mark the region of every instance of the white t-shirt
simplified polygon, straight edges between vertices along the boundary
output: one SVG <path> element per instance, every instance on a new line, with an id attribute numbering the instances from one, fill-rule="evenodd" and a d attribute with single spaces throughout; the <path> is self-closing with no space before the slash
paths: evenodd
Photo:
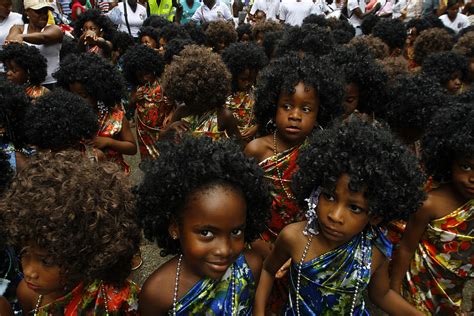
<path id="1" fill-rule="evenodd" d="M 133 12 L 131 7 L 129 6 L 128 1 L 118 3 L 116 8 L 109 12 L 109 14 L 113 14 L 112 12 L 115 10 L 119 10 L 121 14 L 121 17 L 118 24 L 119 30 L 128 33 L 128 30 L 124 14 L 124 2 L 126 3 L 127 7 L 126 6 L 127 12 L 128 21 L 130 28 L 131 36 L 137 38 L 139 30 L 147 16 L 146 8 L 142 4 L 137 4 L 136 12 Z"/>
<path id="2" fill-rule="evenodd" d="M 299 1 L 295 0 L 283 0 L 280 5 L 280 10 L 279 19 L 293 26 L 301 26 L 304 19 L 309 15 L 316 12 L 314 4 L 311 0 L 303 0 Z"/>
<path id="3" fill-rule="evenodd" d="M 357 8 L 360 8 L 361 12 L 365 14 L 365 4 L 366 6 L 365 0 L 348 0 L 347 6 L 347 10 L 349 15 L 350 16 L 349 21 L 352 25 L 355 28 L 360 26 L 362 22 L 362 20 L 358 17 L 357 17 L 353 11 Z"/>
<path id="4" fill-rule="evenodd" d="M 191 19 L 196 22 L 202 23 L 220 20 L 224 20 L 231 21 L 233 18 L 231 12 L 229 8 L 226 4 L 221 3 L 217 0 L 215 4 L 211 9 L 203 3 L 195 12 Z"/>
<path id="5" fill-rule="evenodd" d="M 254 4 L 252 6 L 250 13 L 252 15 L 254 15 L 257 10 L 261 10 L 261 11 L 265 12 L 267 21 L 268 20 L 277 20 L 277 17 L 279 13 L 280 7 L 280 0 L 255 0 Z"/>
<path id="6" fill-rule="evenodd" d="M 450 28 L 455 31 L 456 35 L 462 29 L 467 27 L 470 26 L 470 22 L 468 17 L 464 14 L 458 13 L 456 16 L 455 20 L 453 21 L 450 20 L 447 14 L 445 14 L 439 17 L 439 18 L 443 23 L 446 27 Z"/>
<path id="7" fill-rule="evenodd" d="M 10 12 L 10 13 L 7 18 L 6 18 L 2 21 L 0 21 L 0 49 L 2 49 L 2 47 L 1 47 L 4 43 L 5 39 L 9 33 L 10 28 L 14 25 L 21 25 L 25 24 L 23 23 L 21 14 L 16 13 L 14 12 Z"/>

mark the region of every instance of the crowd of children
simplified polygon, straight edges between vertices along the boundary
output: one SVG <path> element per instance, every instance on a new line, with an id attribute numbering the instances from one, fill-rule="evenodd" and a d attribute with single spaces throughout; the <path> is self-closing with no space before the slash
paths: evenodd
<path id="1" fill-rule="evenodd" d="M 72 33 L 63 37 L 57 67 L 53 70 L 44 52 L 48 45 L 58 46 L 56 27 L 37 28 L 41 21 L 31 0 L 26 0 L 32 27 L 23 27 L 8 35 L 0 53 L 0 155 L 0 315 L 68 315 L 368 315 L 374 305 L 389 315 L 470 315 L 474 310 L 466 285 L 474 279 L 474 28 L 466 27 L 457 34 L 435 16 L 418 17 L 406 22 L 360 13 L 361 28 L 356 30 L 347 20 L 309 14 L 299 27 L 265 20 L 265 15 L 254 9 L 252 24 L 234 25 L 227 20 L 180 25 L 158 16 L 148 16 L 135 38 L 117 29 L 107 15 L 94 8 L 78 14 Z M 141 288 L 130 279 L 132 270 L 140 266 L 140 247 L 143 237 L 154 243 L 169 260 L 150 275 Z M 128 176 L 132 169 L 123 155 L 140 155 L 143 176 L 134 187 Z M 448 20 L 453 16 L 453 3 L 447 2 Z"/>

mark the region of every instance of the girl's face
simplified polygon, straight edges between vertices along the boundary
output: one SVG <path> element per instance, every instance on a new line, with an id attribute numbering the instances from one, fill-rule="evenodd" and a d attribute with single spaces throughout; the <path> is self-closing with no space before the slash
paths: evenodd
<path id="1" fill-rule="evenodd" d="M 454 94 L 458 94 L 462 86 L 462 81 L 461 79 L 462 75 L 460 71 L 457 71 L 453 73 L 450 78 L 446 84 L 446 87 L 448 91 L 448 93 L 454 95 Z"/>
<path id="2" fill-rule="evenodd" d="M 346 94 L 344 104 L 345 114 L 348 115 L 352 113 L 357 108 L 359 100 L 360 92 L 359 94 L 359 89 L 358 85 L 354 83 L 349 83 L 351 84 L 346 85 L 346 90 L 345 88 Z"/>
<path id="3" fill-rule="evenodd" d="M 153 49 L 157 48 L 157 41 L 151 37 L 147 35 L 143 35 L 140 40 L 141 44 L 142 44 L 149 47 Z"/>
<path id="4" fill-rule="evenodd" d="M 51 258 L 45 250 L 36 246 L 30 246 L 23 248 L 20 255 L 22 268 L 24 275 L 24 280 L 28 288 L 40 295 L 44 295 L 50 298 L 58 298 L 64 295 L 64 284 L 60 275 L 60 270 L 59 266 L 55 265 Z"/>
<path id="5" fill-rule="evenodd" d="M 6 71 L 7 79 L 18 85 L 22 85 L 28 81 L 28 76 L 26 72 L 23 68 L 19 67 L 17 63 L 13 60 L 10 60 L 5 62 L 7 73 Z"/>
<path id="6" fill-rule="evenodd" d="M 236 79 L 237 81 L 237 87 L 238 91 L 249 91 L 251 88 L 255 83 L 256 79 L 256 75 L 257 75 L 255 70 L 245 69 L 245 70 L 238 74 Z"/>
<path id="7" fill-rule="evenodd" d="M 98 26 L 92 21 L 86 21 L 83 26 L 82 29 L 82 31 L 83 33 L 88 32 L 92 32 L 97 36 L 101 37 L 103 34 L 103 33 L 99 26 Z"/>
<path id="8" fill-rule="evenodd" d="M 452 167 L 452 182 L 458 193 L 459 192 L 463 199 L 469 200 L 474 198 L 474 159 L 461 158 L 454 161 Z"/>
<path id="9" fill-rule="evenodd" d="M 322 188 L 317 209 L 319 224 L 320 235 L 326 245 L 332 248 L 337 247 L 349 241 L 364 229 L 369 222 L 373 224 L 377 222 L 369 220 L 368 211 L 368 203 L 363 192 L 355 192 L 349 189 L 348 185 L 350 178 L 346 173 L 339 177 L 334 191 Z"/>
<path id="10" fill-rule="evenodd" d="M 144 85 L 147 83 L 151 83 L 155 81 L 156 79 L 154 74 L 149 72 L 139 71 L 136 73 L 137 79 L 140 85 Z"/>
<path id="11" fill-rule="evenodd" d="M 97 101 L 90 96 L 87 92 L 83 84 L 78 82 L 73 82 L 75 83 L 69 84 L 69 88 L 70 92 L 74 93 L 74 94 L 78 95 L 88 102 L 92 107 L 96 107 L 97 105 Z"/>
<path id="12" fill-rule="evenodd" d="M 241 193 L 232 188 L 220 185 L 197 191 L 191 195 L 183 210 L 178 224 L 171 224 L 169 231 L 172 236 L 177 235 L 179 239 L 183 256 L 183 266 L 200 278 L 207 277 L 214 279 L 220 279 L 229 267 L 238 257 L 245 247 L 244 234 L 246 219 L 246 202 Z"/>
<path id="13" fill-rule="evenodd" d="M 295 86 L 295 91 L 292 95 L 282 92 L 277 103 L 276 124 L 279 138 L 291 145 L 301 144 L 304 140 L 311 132 L 317 123 L 317 117 L 319 109 L 320 100 L 314 88 L 305 86 L 302 81 Z"/>

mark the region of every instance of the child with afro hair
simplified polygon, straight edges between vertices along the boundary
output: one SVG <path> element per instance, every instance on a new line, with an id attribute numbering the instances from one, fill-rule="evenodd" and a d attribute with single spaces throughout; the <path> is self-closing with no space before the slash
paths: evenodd
<path id="1" fill-rule="evenodd" d="M 404 48 L 407 36 L 407 32 L 405 26 L 401 20 L 395 19 L 385 19 L 383 18 L 375 25 L 372 31 L 373 36 L 377 37 L 383 40 L 389 47 L 391 56 L 400 56 Z"/>
<path id="2" fill-rule="evenodd" d="M 474 228 L 474 111 L 472 104 L 445 103 L 428 124 L 422 143 L 422 156 L 426 171 L 440 185 L 428 193 L 428 198 L 421 208 L 409 218 L 398 253 L 393 262 L 391 288 L 400 292 L 421 311 L 427 315 L 453 315 L 470 314 L 472 310 L 463 311 L 461 307 L 463 300 L 462 292 L 468 281 L 472 281 L 474 277 L 471 265 L 474 254 L 472 243 Z"/>
<path id="3" fill-rule="evenodd" d="M 227 98 L 226 107 L 231 110 L 238 121 L 238 126 L 243 139 L 248 142 L 254 138 L 258 128 L 255 124 L 255 119 L 253 113 L 253 106 L 255 101 L 253 95 L 253 91 L 257 76 L 260 70 L 264 68 L 268 62 L 264 50 L 260 47 L 253 43 L 234 43 L 224 50 L 222 54 L 222 58 L 232 76 L 232 94 Z"/>
<path id="4" fill-rule="evenodd" d="M 239 43 L 240 42 L 249 42 L 253 41 L 252 26 L 249 24 L 240 24 L 236 29 L 237 34 Z"/>
<path id="5" fill-rule="evenodd" d="M 5 46 L 0 51 L 0 62 L 5 65 L 6 75 L 9 80 L 18 85 L 23 86 L 27 95 L 32 99 L 40 97 L 49 91 L 49 90 L 40 84 L 45 80 L 47 73 L 47 61 L 36 47 L 18 43 L 12 43 Z"/>
<path id="6" fill-rule="evenodd" d="M 170 24 L 166 25 L 160 30 L 159 35 L 159 49 L 163 49 L 166 44 L 170 41 L 177 38 L 182 39 L 186 39 L 190 38 L 190 37 L 186 30 L 183 26 L 174 24 Z"/>
<path id="7" fill-rule="evenodd" d="M 189 45 L 184 48 L 179 55 L 174 57 L 172 63 L 166 67 L 162 77 L 162 84 L 165 95 L 173 102 L 184 103 L 177 108 L 168 127 L 168 131 L 173 130 L 178 132 L 178 136 L 187 131 L 191 132 L 196 136 L 208 136 L 216 140 L 222 137 L 234 137 L 240 140 L 241 136 L 237 125 L 237 121 L 230 110 L 225 107 L 225 102 L 231 91 L 231 76 L 220 56 L 206 48 L 195 45 Z"/>
<path id="8" fill-rule="evenodd" d="M 164 63 L 163 59 L 157 51 L 145 45 L 138 45 L 128 50 L 123 59 L 124 65 L 124 74 L 126 79 L 135 87 L 132 91 L 129 104 L 136 108 L 136 113 L 137 123 L 136 128 L 138 144 L 141 160 L 150 159 L 156 159 L 159 154 L 155 144 L 158 140 L 160 131 L 168 122 L 171 118 L 172 113 L 174 109 L 173 105 L 165 99 L 159 80 L 164 69 Z"/>
<path id="9" fill-rule="evenodd" d="M 419 34 L 414 42 L 413 53 L 413 60 L 416 64 L 416 67 L 421 67 L 423 63 L 427 56 L 433 53 L 451 50 L 454 44 L 454 40 L 453 36 L 449 32 L 444 29 L 440 28 L 431 28 L 423 31 Z"/>
<path id="10" fill-rule="evenodd" d="M 126 173 L 130 173 L 130 168 L 123 158 L 122 154 L 132 155 L 136 154 L 137 150 L 136 143 L 131 130 L 122 105 L 121 101 L 124 96 L 124 83 L 122 77 L 115 67 L 104 59 L 94 54 L 69 55 L 60 65 L 59 69 L 54 75 L 58 82 L 59 86 L 80 96 L 85 99 L 97 114 L 99 125 L 99 129 L 97 135 L 93 140 L 93 145 L 100 155 L 104 154 L 107 160 L 112 161 L 120 165 Z"/>
<path id="11" fill-rule="evenodd" d="M 115 31 L 115 27 L 109 18 L 101 13 L 100 9 L 92 9 L 86 11 L 80 15 L 74 25 L 74 29 L 73 33 L 78 42 L 78 47 L 80 52 L 86 52 L 96 54 L 98 54 L 103 57 L 110 58 L 112 50 L 112 45 L 111 41 Z"/>
<path id="12" fill-rule="evenodd" d="M 262 46 L 265 38 L 266 33 L 273 32 L 278 32 L 283 31 L 283 27 L 284 28 L 282 24 L 274 21 L 265 21 L 265 22 L 254 25 L 252 29 L 253 38 L 257 45 Z"/>
<path id="13" fill-rule="evenodd" d="M 161 52 L 165 52 L 163 54 L 163 58 L 165 62 L 165 64 L 169 65 L 172 61 L 174 56 L 179 55 L 179 54 L 187 45 L 198 44 L 191 39 L 183 39 L 177 38 L 171 40 L 167 42 L 165 46 L 161 48 Z"/>
<path id="14" fill-rule="evenodd" d="M 474 32 L 470 31 L 458 39 L 457 43 L 453 46 L 453 51 L 462 55 L 469 59 L 469 65 L 468 74 L 465 80 L 464 84 L 468 87 L 472 87 L 474 80 Z"/>
<path id="15" fill-rule="evenodd" d="M 134 38 L 127 32 L 120 31 L 116 31 L 113 36 L 111 41 L 112 45 L 112 50 L 111 59 L 113 64 L 117 65 L 117 66 L 120 71 L 123 66 L 123 62 L 122 58 L 126 51 L 131 47 L 135 45 Z"/>
<path id="16" fill-rule="evenodd" d="M 372 57 L 378 60 L 382 60 L 389 57 L 390 51 L 388 45 L 384 43 L 381 39 L 372 35 L 365 35 L 352 38 L 348 44 L 351 47 L 355 47 L 359 54 L 367 54 L 367 52 L 372 55 Z"/>
<path id="17" fill-rule="evenodd" d="M 297 162 L 299 167 L 294 177 L 293 185 L 297 200 L 306 213 L 306 220 L 286 226 L 280 233 L 272 251 L 265 261 L 257 292 L 255 305 L 256 315 L 262 315 L 276 273 L 287 260 L 291 259 L 289 273 L 291 278 L 289 302 L 284 310 L 284 315 L 324 315 L 328 314 L 349 315 L 359 315 L 368 314 L 363 293 L 367 289 L 371 301 L 391 315 L 423 315 L 389 287 L 388 270 L 392 247 L 379 226 L 380 223 L 403 217 L 417 209 L 426 196 L 421 188 L 424 179 L 415 157 L 385 129 L 378 125 L 364 121 L 353 115 L 347 121 L 315 135 L 301 153 Z"/>
<path id="18" fill-rule="evenodd" d="M 160 35 L 158 31 L 154 28 L 149 26 L 147 27 L 141 27 L 138 33 L 138 42 L 153 49 L 159 49 L 160 47 Z"/>
<path id="19" fill-rule="evenodd" d="M 175 256 L 151 275 L 144 284 L 140 297 L 139 308 L 142 316 L 155 315 L 248 315 L 252 313 L 253 300 L 260 273 L 261 258 L 246 246 L 258 237 L 265 227 L 271 202 L 263 173 L 254 160 L 245 157 L 239 146 L 229 140 L 212 141 L 207 138 L 193 138 L 187 135 L 179 145 L 168 142 L 160 143 L 160 155 L 157 160 L 144 164 L 145 178 L 137 189 L 138 209 L 146 237 L 152 241 L 156 241 L 164 256 L 170 254 Z M 197 245 L 206 243 L 198 252 Z"/>
<path id="20" fill-rule="evenodd" d="M 237 33 L 233 25 L 226 21 L 219 21 L 210 22 L 205 32 L 207 39 L 207 46 L 212 48 L 215 53 L 220 53 L 231 44 L 237 41 Z"/>
<path id="21" fill-rule="evenodd" d="M 467 76 L 468 68 L 469 67 L 467 58 L 460 54 L 450 51 L 445 52 L 440 52 L 429 55 L 424 61 L 422 67 L 423 73 L 437 81 L 445 90 L 448 94 L 453 95 L 462 93 L 464 91 L 463 82 Z"/>
<path id="22" fill-rule="evenodd" d="M 137 315 L 138 286 L 127 279 L 131 271 L 132 259 L 138 249 L 141 238 L 134 201 L 129 184 L 117 166 L 111 163 L 96 164 L 82 157 L 80 153 L 66 151 L 58 153 L 42 153 L 31 159 L 27 167 L 17 175 L 8 191 L 0 200 L 1 217 L 5 225 L 9 242 L 21 251 L 19 255 L 23 270 L 24 278 L 20 283 L 17 291 L 18 299 L 24 313 L 33 313 L 39 315 L 59 314 L 64 315 L 75 314 L 79 310 L 87 314 Z"/>

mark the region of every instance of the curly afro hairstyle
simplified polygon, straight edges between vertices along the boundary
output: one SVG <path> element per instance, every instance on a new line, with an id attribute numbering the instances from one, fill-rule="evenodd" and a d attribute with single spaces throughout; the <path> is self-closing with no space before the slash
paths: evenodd
<path id="1" fill-rule="evenodd" d="M 29 99 L 22 88 L 14 84 L 8 80 L 0 77 L 0 127 L 4 128 L 4 133 L 0 135 L 0 139 L 1 143 L 8 143 L 10 142 L 14 144 L 16 148 L 20 148 L 25 144 L 25 140 L 23 124 L 25 112 L 31 105 Z"/>
<path id="2" fill-rule="evenodd" d="M 432 54 L 427 57 L 424 61 L 422 67 L 422 71 L 428 76 L 435 78 L 440 84 L 444 86 L 452 77 L 453 73 L 460 72 L 462 77 L 462 78 L 466 78 L 468 70 L 468 59 L 462 55 L 452 51 L 446 51 Z"/>
<path id="3" fill-rule="evenodd" d="M 76 39 L 79 39 L 83 32 L 82 28 L 86 22 L 90 21 L 94 23 L 103 33 L 103 37 L 107 40 L 111 40 L 116 29 L 111 20 L 107 16 L 103 15 L 99 9 L 90 9 L 81 14 L 75 22 L 74 27 L 73 34 Z"/>
<path id="4" fill-rule="evenodd" d="M 14 174 L 9 162 L 9 158 L 6 153 L 4 153 L 1 149 L 0 152 L 0 197 L 1 195 L 9 185 L 11 180 L 12 180 Z M 0 234 L 0 246 L 3 246 L 3 240 L 2 235 L 4 234 Z"/>
<path id="5" fill-rule="evenodd" d="M 363 35 L 368 35 L 372 34 L 373 29 L 378 22 L 379 22 L 381 18 L 378 16 L 374 14 L 371 14 L 365 17 L 364 17 L 360 26 L 361 30 Z"/>
<path id="6" fill-rule="evenodd" d="M 216 21 L 210 22 L 205 32 L 207 39 L 207 46 L 212 47 L 215 51 L 219 51 L 219 47 L 222 43 L 226 48 L 232 43 L 237 42 L 237 33 L 233 25 L 226 21 L 220 21 Z"/>
<path id="7" fill-rule="evenodd" d="M 136 45 L 128 50 L 123 56 L 123 73 L 126 80 L 133 85 L 137 86 L 141 84 L 140 83 L 137 77 L 139 73 L 150 73 L 154 75 L 156 79 L 159 79 L 164 69 L 164 63 L 163 59 L 160 54 L 153 49 L 147 46 L 143 45 Z"/>
<path id="8" fill-rule="evenodd" d="M 344 113 L 342 103 L 344 95 L 344 84 L 341 79 L 342 75 L 333 63 L 323 60 L 318 59 L 310 54 L 301 59 L 296 53 L 284 56 L 274 60 L 265 68 L 263 69 L 257 82 L 255 95 L 256 99 L 254 110 L 257 122 L 260 127 L 262 136 L 271 132 L 264 129 L 269 121 L 274 119 L 277 111 L 277 106 L 281 93 L 293 94 L 296 86 L 299 82 L 303 82 L 305 86 L 314 88 L 320 100 L 317 121 L 319 125 L 324 127 L 331 121 Z"/>
<path id="9" fill-rule="evenodd" d="M 47 60 L 40 52 L 36 47 L 23 44 L 15 43 L 11 43 L 11 44 L 4 46 L 2 50 L 0 50 L 0 61 L 4 63 L 8 61 L 13 61 L 21 68 L 27 73 L 28 80 L 31 85 L 39 85 L 45 80 L 47 73 Z"/>
<path id="10" fill-rule="evenodd" d="M 470 104 L 452 103 L 440 109 L 433 117 L 431 121 L 426 128 L 426 132 L 422 140 L 422 157 L 427 173 L 433 176 L 434 180 L 442 182 L 447 181 L 451 181 L 451 173 L 453 161 L 460 158 L 465 158 L 470 159 L 474 158 L 474 107 Z"/>
<path id="11" fill-rule="evenodd" d="M 61 274 L 69 290 L 82 281 L 87 282 L 97 279 L 113 284 L 122 284 L 130 274 L 132 257 L 138 251 L 141 235 L 138 223 L 134 198 L 127 179 L 114 163 L 92 163 L 79 152 L 71 151 L 63 151 L 58 153 L 40 153 L 30 160 L 27 167 L 18 174 L 13 181 L 10 189 L 0 201 L 0 206 L 8 237 L 11 243 L 20 248 L 34 245 L 46 251 L 54 263 L 59 266 Z"/>
<path id="12" fill-rule="evenodd" d="M 386 100 L 386 86 L 388 78 L 382 67 L 378 64 L 372 56 L 365 54 L 359 54 L 355 48 L 349 47 L 337 47 L 327 58 L 331 60 L 344 74 L 346 86 L 352 83 L 357 85 L 359 89 L 359 100 L 357 108 L 360 112 L 371 114 Z"/>
<path id="13" fill-rule="evenodd" d="M 342 20 L 334 18 L 331 18 L 327 19 L 327 25 L 333 32 L 337 30 L 340 30 L 348 33 L 351 34 L 351 38 L 354 37 L 356 32 L 354 27 L 347 21 L 349 20 Z"/>
<path id="14" fill-rule="evenodd" d="M 179 102 L 184 102 L 186 106 L 190 108 L 192 113 L 196 114 L 203 113 L 212 109 L 222 106 L 231 91 L 231 76 L 221 58 L 218 54 L 211 52 L 207 48 L 195 45 L 189 45 L 184 48 L 179 55 L 175 56 L 171 64 L 166 67 L 162 77 L 162 87 L 167 96 L 173 100 Z"/>
<path id="15" fill-rule="evenodd" d="M 431 28 L 421 32 L 416 39 L 414 43 L 414 61 L 420 66 L 422 65 L 425 58 L 430 54 L 438 52 L 447 51 L 451 50 L 454 44 L 454 38 L 449 32 L 444 29 L 438 28 Z"/>
<path id="16" fill-rule="evenodd" d="M 287 53 L 292 52 L 303 52 L 306 54 L 310 54 L 316 57 L 324 56 L 332 51 L 336 45 L 331 32 L 327 28 L 323 28 L 313 24 L 304 24 L 306 25 L 292 27 L 285 32 L 277 50 L 277 55 L 282 56 Z"/>
<path id="17" fill-rule="evenodd" d="M 97 115 L 89 104 L 82 98 L 70 92 L 58 88 L 36 100 L 35 106 L 29 107 L 25 114 L 24 125 L 25 134 L 29 144 L 34 145 L 41 149 L 47 149 L 55 151 L 63 150 L 69 148 L 76 148 L 82 140 L 91 139 L 96 135 L 99 128 L 97 119 Z"/>
<path id="18" fill-rule="evenodd" d="M 223 51 L 222 55 L 222 59 L 226 65 L 232 75 L 232 88 L 234 92 L 237 91 L 237 76 L 247 69 L 254 70 L 258 72 L 262 69 L 268 64 L 268 60 L 264 51 L 261 47 L 256 45 L 252 43 L 233 43 L 227 48 Z"/>
<path id="19" fill-rule="evenodd" d="M 277 48 L 279 45 L 282 39 L 284 32 L 282 31 L 278 31 L 274 32 L 266 32 L 263 41 L 263 47 L 268 58 L 271 59 L 275 57 Z"/>
<path id="20" fill-rule="evenodd" d="M 306 24 L 314 24 L 320 27 L 326 27 L 328 24 L 328 22 L 325 16 L 324 15 L 310 14 L 303 19 L 303 25 Z"/>
<path id="21" fill-rule="evenodd" d="M 148 26 L 146 27 L 141 27 L 139 31 L 138 36 L 139 42 L 141 41 L 142 37 L 147 36 L 154 40 L 159 46 L 160 34 L 154 27 Z"/>
<path id="22" fill-rule="evenodd" d="M 186 30 L 185 30 L 183 26 L 174 24 L 167 24 L 160 29 L 159 35 L 159 39 L 163 38 L 166 42 L 170 41 L 170 40 L 178 38 L 183 39 L 187 39 L 190 37 Z"/>
<path id="23" fill-rule="evenodd" d="M 414 28 L 415 28 L 417 33 L 419 34 L 423 31 L 425 30 L 433 27 L 429 21 L 427 19 L 423 18 L 414 18 L 407 22 L 405 26 L 407 31 L 408 30 Z"/>
<path id="24" fill-rule="evenodd" d="M 112 50 L 117 52 L 120 54 L 118 55 L 123 55 L 129 48 L 135 45 L 135 42 L 133 38 L 128 32 L 118 31 L 117 30 L 112 38 L 111 42 L 113 47 Z"/>
<path id="25" fill-rule="evenodd" d="M 276 32 L 283 31 L 284 28 L 282 24 L 278 22 L 269 20 L 262 23 L 257 23 L 259 24 L 254 25 L 252 30 L 254 39 L 257 40 L 259 34 L 261 33 L 265 38 L 265 34 L 269 32 Z"/>
<path id="26" fill-rule="evenodd" d="M 453 51 L 454 51 L 463 55 L 468 58 L 474 58 L 474 32 L 470 32 L 465 34 L 461 37 L 460 37 L 455 45 L 454 44 Z"/>
<path id="27" fill-rule="evenodd" d="M 382 60 L 389 57 L 390 51 L 389 46 L 379 38 L 371 35 L 365 35 L 363 36 L 359 36 L 352 38 L 348 44 L 348 46 L 353 47 L 357 50 L 358 54 L 365 54 L 369 53 L 376 59 Z"/>
<path id="28" fill-rule="evenodd" d="M 389 46 L 390 50 L 399 49 L 403 49 L 406 41 L 407 36 L 407 32 L 404 23 L 397 19 L 382 19 L 378 22 L 377 22 L 373 28 L 372 33 L 375 37 L 377 37 L 381 39 Z"/>
<path id="29" fill-rule="evenodd" d="M 421 74 L 413 75 L 400 76 L 390 85 L 388 102 L 381 103 L 376 112 L 377 116 L 383 118 L 390 125 L 392 129 L 397 130 L 409 128 L 423 131 L 433 114 L 446 103 L 447 97 L 442 92 L 440 85 L 433 79 Z"/>
<path id="30" fill-rule="evenodd" d="M 187 45 L 191 45 L 196 43 L 191 39 L 172 39 L 172 40 L 167 43 L 166 42 L 163 58 L 166 64 L 170 64 L 172 61 L 174 56 L 179 54 Z"/>
<path id="31" fill-rule="evenodd" d="M 193 41 L 198 45 L 205 45 L 207 40 L 206 41 L 206 36 L 202 27 L 202 25 L 194 23 L 188 23 L 184 25 L 184 28 L 187 32 Z"/>
<path id="32" fill-rule="evenodd" d="M 417 210 L 425 198 L 425 194 L 422 190 L 425 178 L 414 155 L 404 146 L 396 140 L 389 130 L 360 119 L 353 115 L 346 121 L 329 129 L 319 132 L 310 139 L 309 143 L 301 152 L 297 161 L 299 169 L 294 176 L 292 185 L 298 201 L 301 206 L 306 208 L 308 203 L 304 202 L 316 188 L 323 187 L 334 191 L 337 182 L 341 175 L 348 174 L 350 178 L 349 189 L 358 192 L 363 191 L 368 203 L 368 215 L 381 218 L 383 222 L 399 219 L 406 219 L 409 214 Z"/>
<path id="33" fill-rule="evenodd" d="M 389 79 L 389 82 L 393 82 L 397 77 L 402 76 L 407 76 L 409 73 L 409 69 L 407 60 L 405 58 L 401 56 L 396 56 L 398 57 L 388 57 L 382 60 L 378 60 L 377 62 L 382 66 Z"/>
<path id="34" fill-rule="evenodd" d="M 158 30 L 159 30 L 165 26 L 173 23 L 167 20 L 167 19 L 162 17 L 158 15 L 149 15 L 144 21 L 142 26 L 145 27 L 151 26 L 152 27 Z"/>
<path id="35" fill-rule="evenodd" d="M 79 55 L 70 55 L 65 60 L 60 63 L 60 68 L 53 75 L 57 80 L 57 85 L 69 91 L 69 85 L 77 82 L 82 84 L 88 95 L 97 101 L 103 102 L 107 107 L 112 108 L 122 101 L 121 100 L 124 95 L 125 87 L 124 81 L 122 76 L 114 66 L 101 57 L 95 54 L 88 54 L 84 53 Z"/>
<path id="36" fill-rule="evenodd" d="M 239 43 L 242 39 L 244 35 L 248 35 L 249 40 L 252 41 L 253 41 L 252 27 L 250 24 L 240 24 L 236 29 L 237 34 Z"/>
<path id="37" fill-rule="evenodd" d="M 263 176 L 263 171 L 258 166 L 254 159 L 246 157 L 238 146 L 228 139 L 215 142 L 206 137 L 196 138 L 185 136 L 180 144 L 164 142 L 160 143 L 160 155 L 157 160 L 146 163 L 141 166 L 145 174 L 143 181 L 136 190 L 139 216 L 143 225 L 146 238 L 156 241 L 158 245 L 162 250 L 162 255 L 178 254 L 180 246 L 179 241 L 171 239 L 168 233 L 168 228 L 172 220 L 180 220 L 181 212 L 188 202 L 193 193 L 219 186 L 231 187 L 245 197 L 247 208 L 247 214 L 245 232 L 245 242 L 251 242 L 259 237 L 270 217 L 271 200 L 268 190 L 268 186 Z"/>
<path id="38" fill-rule="evenodd" d="M 75 38 L 71 38 L 70 36 L 63 36 L 60 52 L 60 61 L 62 61 L 68 56 L 71 54 L 80 54 L 77 41 Z"/>

